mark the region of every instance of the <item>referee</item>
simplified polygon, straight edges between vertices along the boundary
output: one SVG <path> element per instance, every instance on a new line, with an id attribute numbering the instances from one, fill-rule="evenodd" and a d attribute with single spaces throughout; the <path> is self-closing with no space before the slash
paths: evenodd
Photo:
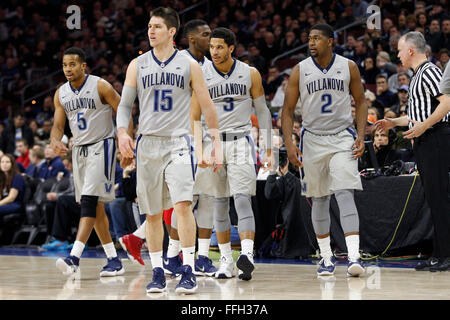
<path id="1" fill-rule="evenodd" d="M 409 32 L 401 37 L 398 43 L 398 56 L 405 67 L 413 69 L 414 73 L 410 84 L 407 116 L 380 120 L 376 124 L 376 129 L 390 129 L 396 126 L 404 126 L 409 125 L 410 130 L 404 133 L 406 137 L 414 140 L 413 149 L 424 190 L 426 200 L 430 208 L 434 229 L 433 253 L 432 257 L 416 266 L 416 270 L 442 271 L 450 270 L 450 195 L 449 191 L 450 149 L 450 137 L 449 114 L 450 97 L 446 94 L 442 94 L 440 87 L 442 72 L 437 66 L 427 60 L 425 53 L 426 42 L 423 35 L 419 32 Z"/>

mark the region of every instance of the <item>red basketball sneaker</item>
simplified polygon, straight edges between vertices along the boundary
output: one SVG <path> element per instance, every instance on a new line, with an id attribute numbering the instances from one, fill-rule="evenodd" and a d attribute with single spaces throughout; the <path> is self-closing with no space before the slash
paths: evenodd
<path id="1" fill-rule="evenodd" d="M 133 234 L 124 235 L 124 236 L 118 239 L 122 247 L 127 253 L 129 259 L 134 262 L 138 261 L 141 265 L 145 265 L 141 255 L 141 250 L 143 243 L 144 245 L 144 240 L 141 239 Z"/>

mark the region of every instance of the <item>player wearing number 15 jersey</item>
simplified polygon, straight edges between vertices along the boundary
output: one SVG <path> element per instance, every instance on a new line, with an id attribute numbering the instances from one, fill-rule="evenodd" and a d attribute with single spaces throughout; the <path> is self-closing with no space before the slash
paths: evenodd
<path id="1" fill-rule="evenodd" d="M 340 220 L 348 250 L 348 267 L 347 272 L 349 276 L 357 276 L 365 272 L 360 262 L 359 245 L 359 218 L 354 199 L 354 190 L 362 190 L 361 180 L 357 168 L 357 158 L 361 156 L 364 150 L 364 132 L 367 115 L 367 108 L 358 68 L 354 62 L 333 53 L 332 49 L 334 34 L 330 25 L 320 24 L 312 27 L 309 36 L 309 48 L 311 56 L 295 66 L 290 76 L 282 113 L 282 128 L 290 161 L 295 165 L 302 167 L 302 193 L 308 197 L 312 197 L 312 221 L 322 257 L 317 271 L 318 275 L 333 275 L 335 268 L 335 260 L 330 245 L 330 220 L 329 211 L 331 194 L 335 195 L 340 211 Z M 293 112 L 298 99 L 302 105 L 303 129 L 301 135 L 301 150 L 297 150 L 292 142 Z M 357 133 L 352 125 L 350 94 L 355 98 L 356 106 Z M 302 161 L 297 156 L 302 157 Z"/>
<path id="2" fill-rule="evenodd" d="M 80 258 L 94 226 L 108 259 L 108 263 L 100 273 L 100 276 L 112 276 L 124 274 L 124 269 L 117 255 L 109 230 L 109 225 L 103 204 L 113 201 L 115 197 L 114 193 L 116 153 L 115 132 L 113 122 L 113 109 L 117 110 L 120 99 L 119 95 L 108 82 L 96 76 L 85 74 L 86 65 L 84 51 L 79 48 L 74 47 L 66 50 L 63 57 L 63 71 L 68 81 L 56 91 L 54 99 L 55 111 L 53 127 L 51 133 L 51 146 L 58 155 L 64 155 L 67 151 L 67 147 L 60 141 L 64 133 L 65 122 L 67 117 L 74 139 L 73 156 L 73 173 L 76 199 L 81 205 L 81 215 L 76 240 L 68 258 L 56 260 L 56 266 L 66 275 L 77 271 Z"/>
<path id="3" fill-rule="evenodd" d="M 163 233 L 162 214 L 163 210 L 173 207 L 178 221 L 179 233 L 183 255 L 182 277 L 175 290 L 178 293 L 194 293 L 197 289 L 196 277 L 193 273 L 194 268 L 196 229 L 195 219 L 191 207 L 195 174 L 192 151 L 189 136 L 191 129 L 190 117 L 191 99 L 193 91 L 197 97 L 206 122 L 212 136 L 216 159 L 215 165 L 217 170 L 221 168 L 220 150 L 220 139 L 217 133 L 218 125 L 217 116 L 207 90 L 200 66 L 195 60 L 179 53 L 172 45 L 180 24 L 179 16 L 173 9 L 160 7 L 151 11 L 148 26 L 148 36 L 152 50 L 131 61 L 128 67 L 117 118 L 119 146 L 122 155 L 127 158 L 133 158 L 133 146 L 131 137 L 125 132 L 130 119 L 132 105 L 137 95 L 140 104 L 139 135 L 136 147 L 137 193 L 140 211 L 146 215 L 146 232 L 150 258 L 153 269 L 153 277 L 146 289 L 148 293 L 164 292 L 167 288 L 164 275 L 162 254 L 163 246 Z"/>

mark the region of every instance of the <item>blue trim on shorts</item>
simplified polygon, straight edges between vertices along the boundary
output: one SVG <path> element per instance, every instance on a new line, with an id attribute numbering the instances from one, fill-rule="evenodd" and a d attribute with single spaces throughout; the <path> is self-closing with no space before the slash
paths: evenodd
<path id="1" fill-rule="evenodd" d="M 303 127 L 301 131 L 300 144 L 300 150 L 303 155 L 303 144 L 304 134 L 306 131 L 305 127 L 304 129 Z M 304 172 L 303 168 L 304 167 L 300 168 L 301 172 L 301 178 L 303 179 L 305 175 Z M 302 157 L 300 156 L 299 155 L 299 160 L 302 161 Z"/>
<path id="2" fill-rule="evenodd" d="M 189 135 L 187 134 L 183 136 L 185 139 L 187 143 L 189 148 L 189 152 L 191 161 L 191 167 L 192 171 L 193 181 L 195 181 L 196 168 L 196 164 L 194 168 L 193 149 L 194 151 L 194 149 L 191 143 L 191 139 Z"/>
<path id="3" fill-rule="evenodd" d="M 257 165 L 257 158 L 255 146 L 252 136 L 248 135 L 247 134 L 246 138 L 252 149 L 252 156 L 254 164 L 255 171 L 256 173 L 258 172 Z"/>
<path id="4" fill-rule="evenodd" d="M 113 174 L 113 170 L 116 168 L 113 168 L 114 160 L 116 149 L 116 140 L 113 138 L 109 138 L 112 139 L 112 149 L 111 158 L 110 175 L 109 174 L 110 180 Z"/>
<path id="5" fill-rule="evenodd" d="M 104 172 L 105 176 L 109 181 L 109 175 L 108 177 L 109 171 L 109 143 L 108 139 L 105 139 L 104 142 Z"/>
<path id="6" fill-rule="evenodd" d="M 134 152 L 136 167 L 136 171 L 137 173 L 137 168 L 138 168 L 137 164 L 138 160 L 137 158 L 137 154 L 139 143 L 142 137 L 142 134 L 139 134 L 136 142 L 136 147 Z"/>
<path id="7" fill-rule="evenodd" d="M 357 139 L 357 135 L 355 131 L 350 127 L 346 128 L 346 129 L 353 137 L 355 141 Z"/>

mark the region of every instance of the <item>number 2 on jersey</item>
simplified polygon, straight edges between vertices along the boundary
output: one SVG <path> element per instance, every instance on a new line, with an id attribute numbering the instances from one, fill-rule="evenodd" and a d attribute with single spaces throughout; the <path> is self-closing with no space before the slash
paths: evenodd
<path id="1" fill-rule="evenodd" d="M 332 102 L 332 98 L 331 94 L 323 94 L 321 97 L 321 101 L 324 102 L 324 103 L 321 108 L 321 112 L 324 113 L 332 113 L 332 110 L 328 108 L 331 104 Z"/>

